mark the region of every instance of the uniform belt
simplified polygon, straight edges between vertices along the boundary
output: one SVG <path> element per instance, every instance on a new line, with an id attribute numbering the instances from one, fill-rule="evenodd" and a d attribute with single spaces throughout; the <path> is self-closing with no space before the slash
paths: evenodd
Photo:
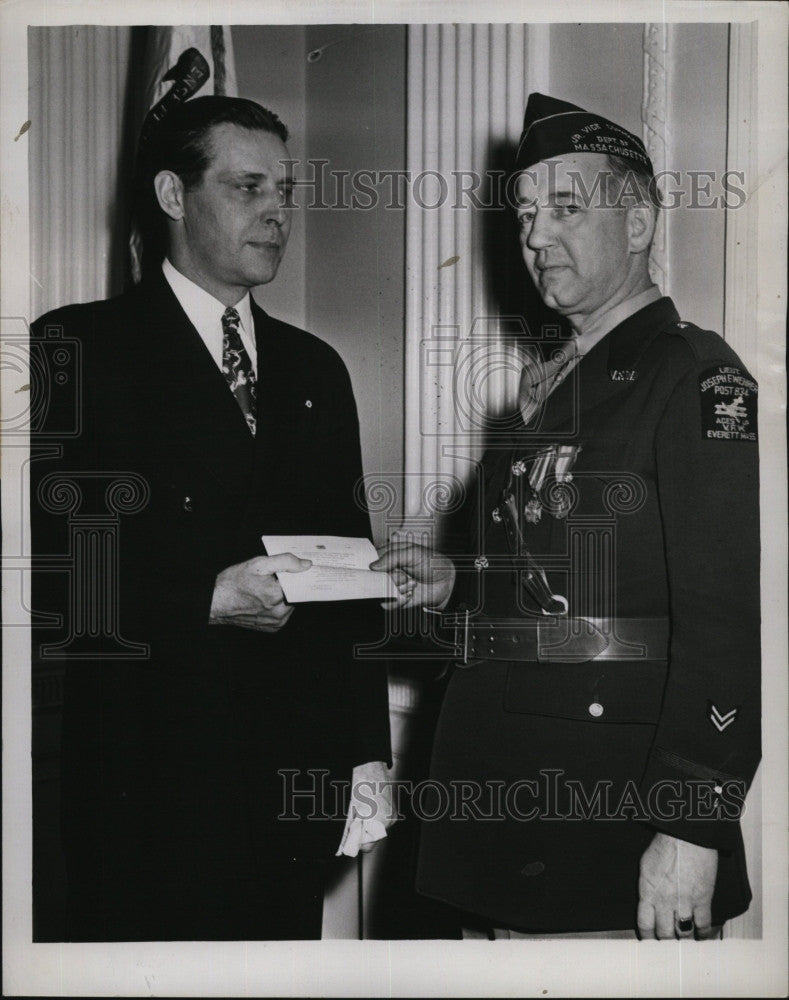
<path id="1" fill-rule="evenodd" d="M 444 623 L 454 628 L 458 665 L 467 666 L 485 660 L 528 662 L 576 662 L 618 660 L 666 660 L 668 652 L 669 619 L 655 618 L 609 618 L 548 616 L 525 623 L 511 623 L 497 619 L 470 616 L 462 612 L 444 617 Z"/>

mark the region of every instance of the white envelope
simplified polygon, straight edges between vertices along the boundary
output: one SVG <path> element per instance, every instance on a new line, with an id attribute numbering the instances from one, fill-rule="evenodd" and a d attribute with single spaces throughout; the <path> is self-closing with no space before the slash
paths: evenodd
<path id="1" fill-rule="evenodd" d="M 394 597 L 396 591 L 388 573 L 370 571 L 368 565 L 379 557 L 377 551 L 368 539 L 336 536 L 306 536 L 262 535 L 262 541 L 269 556 L 291 553 L 302 559 L 310 559 L 313 564 L 311 568 L 301 573 L 278 572 L 276 576 L 289 603 L 362 599 L 382 599 Z"/>

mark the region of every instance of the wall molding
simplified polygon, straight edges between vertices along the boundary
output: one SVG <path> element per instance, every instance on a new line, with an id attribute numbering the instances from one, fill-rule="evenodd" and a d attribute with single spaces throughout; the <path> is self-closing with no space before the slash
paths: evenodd
<path id="1" fill-rule="evenodd" d="M 669 98 L 670 76 L 670 26 L 664 23 L 646 23 L 643 32 L 643 69 L 642 120 L 643 141 L 657 176 L 666 170 L 670 160 Z M 658 221 L 650 255 L 650 273 L 653 280 L 667 296 L 671 294 L 668 232 L 669 212 L 663 211 L 658 213 Z"/>
<path id="2" fill-rule="evenodd" d="M 405 521 L 429 514 L 419 484 L 426 478 L 466 482 L 485 445 L 488 416 L 514 408 L 522 359 L 502 325 L 501 310 L 489 285 L 483 214 L 465 200 L 460 211 L 448 197 L 437 208 L 422 208 L 410 198 L 407 210 L 406 281 Z M 428 170 L 442 176 L 453 191 L 458 171 L 474 172 L 490 184 L 491 171 L 509 164 L 519 138 L 528 91 L 547 85 L 550 25 L 500 24 L 431 24 L 408 26 L 408 117 L 406 167 L 412 177 Z"/>
<path id="3" fill-rule="evenodd" d="M 755 22 L 730 24 L 729 49 L 727 170 L 744 171 L 747 196 L 744 204 L 726 208 L 724 338 L 750 367 L 756 363 L 759 351 L 757 319 L 758 315 L 756 255 L 755 249 L 758 245 L 758 202 L 755 197 L 762 166 L 759 162 L 757 136 L 757 27 Z M 761 773 L 759 768 L 749 791 L 741 823 L 749 875 L 753 892 L 753 900 L 747 912 L 725 924 L 724 937 L 759 939 L 763 934 L 762 900 L 763 869 L 762 862 L 763 803 Z"/>
<path id="4" fill-rule="evenodd" d="M 757 108 L 757 44 L 756 24 L 752 23 L 730 24 L 728 133 L 726 170 L 743 171 L 747 196 L 744 204 L 726 208 L 724 337 L 748 364 L 757 355 L 757 285 L 756 260 L 758 204 L 755 199 L 760 167 L 758 160 L 758 144 L 755 139 Z"/>

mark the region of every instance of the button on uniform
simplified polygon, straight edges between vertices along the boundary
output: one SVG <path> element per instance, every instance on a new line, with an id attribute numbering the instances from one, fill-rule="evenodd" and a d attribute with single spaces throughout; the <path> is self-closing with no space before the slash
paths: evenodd
<path id="1" fill-rule="evenodd" d="M 192 498 L 186 495 L 183 499 L 182 507 L 184 511 L 188 512 L 192 512 L 193 510 Z"/>
<path id="2" fill-rule="evenodd" d="M 594 702 L 588 706 L 588 711 L 591 716 L 598 718 L 602 716 L 604 712 L 604 707 L 600 703 Z"/>

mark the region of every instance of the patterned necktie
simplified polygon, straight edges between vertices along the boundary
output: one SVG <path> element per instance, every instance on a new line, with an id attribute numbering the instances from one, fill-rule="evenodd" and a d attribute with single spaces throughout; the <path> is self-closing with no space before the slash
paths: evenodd
<path id="1" fill-rule="evenodd" d="M 235 398 L 245 418 L 253 437 L 256 432 L 256 379 L 249 354 L 243 344 L 239 331 L 240 317 L 234 307 L 228 307 L 222 317 L 223 339 L 222 371 Z"/>

